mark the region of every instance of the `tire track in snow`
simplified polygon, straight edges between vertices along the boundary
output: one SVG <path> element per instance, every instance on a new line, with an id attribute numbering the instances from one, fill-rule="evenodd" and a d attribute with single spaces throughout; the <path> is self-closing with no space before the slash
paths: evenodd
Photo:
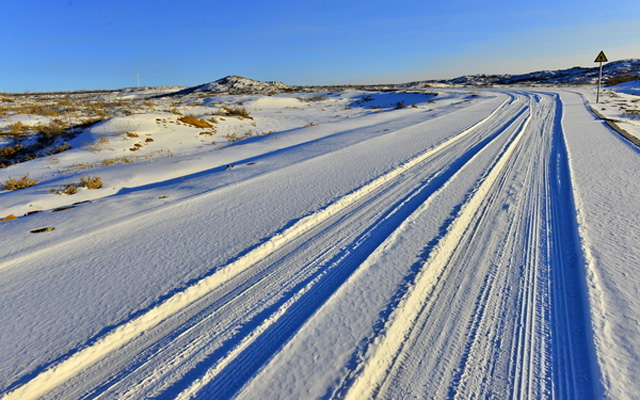
<path id="1" fill-rule="evenodd" d="M 265 359 L 271 356 L 270 348 L 274 351 L 282 346 L 294 332 L 324 304 L 359 267 L 366 258 L 391 232 L 428 198 L 442 187 L 479 152 L 495 139 L 509 126 L 523 114 L 522 109 L 500 128 L 465 152 L 457 162 L 453 162 L 448 168 L 419 187 L 410 195 L 387 213 L 384 218 L 366 231 L 353 242 L 347 255 L 340 254 L 322 269 L 322 274 L 303 289 L 295 294 L 295 298 L 283 305 L 254 331 L 247 335 L 238 346 L 216 362 L 207 371 L 180 394 L 177 398 L 189 398 L 198 394 L 203 388 L 208 393 L 213 393 L 223 398 L 230 397 L 244 380 L 243 376 L 250 377 L 253 373 L 252 368 L 260 367 Z M 176 394 L 171 392 L 161 398 L 172 398 Z M 371 236 L 383 237 L 371 240 Z M 376 244 L 372 249 L 370 240 Z"/>
<path id="2" fill-rule="evenodd" d="M 41 396 L 80 373 L 87 368 L 148 330 L 158 325 L 172 315 L 187 307 L 221 285 L 249 268 L 257 262 L 276 251 L 284 245 L 388 183 L 396 179 L 409 170 L 417 166 L 430 157 L 446 149 L 483 125 L 501 112 L 507 104 L 513 101 L 513 97 L 504 102 L 487 117 L 478 123 L 415 157 L 396 168 L 312 214 L 303 218 L 293 225 L 238 259 L 169 298 L 150 310 L 118 327 L 95 342 L 73 354 L 66 359 L 42 372 L 11 392 L 5 394 L 4 399 L 33 399 Z"/>
<path id="3" fill-rule="evenodd" d="M 271 292 L 270 286 L 278 292 L 283 287 L 290 287 L 290 283 L 284 284 L 280 279 L 280 275 L 291 274 L 304 277 L 309 274 L 308 270 L 318 270 L 311 277 L 302 279 L 302 283 L 313 281 L 314 288 L 310 287 L 303 289 L 306 293 L 312 290 L 316 296 L 327 297 L 338 285 L 340 278 L 328 277 L 327 270 L 331 269 L 330 274 L 346 276 L 351 273 L 356 266 L 403 220 L 429 196 L 469 160 L 472 156 L 481 150 L 501 134 L 502 130 L 498 129 L 489 135 L 485 134 L 484 130 L 468 137 L 455 149 L 447 148 L 446 155 L 438 163 L 448 166 L 444 168 L 436 168 L 437 172 L 425 180 L 420 178 L 424 173 L 417 171 L 412 172 L 415 177 L 404 175 L 402 180 L 395 181 L 393 186 L 386 186 L 378 192 L 370 195 L 370 199 L 342 212 L 340 216 L 333 217 L 338 220 L 330 226 L 319 229 L 323 231 L 312 236 L 304 235 L 284 248 L 274 254 L 271 258 L 275 258 L 277 263 L 281 263 L 279 256 L 287 260 L 285 274 L 276 274 L 278 279 L 270 279 L 264 282 L 259 276 L 263 274 L 257 264 L 257 273 L 252 275 L 250 279 L 259 282 L 263 292 Z M 190 341 L 184 353 L 198 353 L 203 352 L 206 356 L 197 355 L 200 359 L 198 365 L 212 365 L 211 370 L 221 371 L 214 366 L 221 363 L 221 358 L 236 359 L 224 354 L 226 345 L 212 350 L 200 350 L 202 339 L 198 336 Z M 199 379 L 202 372 L 198 373 L 199 366 L 169 387 L 161 397 L 174 397 L 176 388 L 182 387 L 192 379 Z M 259 316 L 251 317 L 249 312 L 247 318 L 230 323 L 233 325 L 253 326 L 267 315 L 266 310 L 270 313 L 278 313 L 273 306 L 266 306 Z M 252 340 L 264 340 L 252 332 L 243 329 L 233 337 L 225 339 L 226 344 L 248 347 L 243 335 L 252 336 Z M 162 368 L 155 369 L 148 381 L 148 386 L 156 386 L 152 381 L 161 380 L 170 370 Z M 119 398 L 138 398 L 143 390 L 145 395 L 157 396 L 142 389 L 132 388 L 130 394 L 124 395 L 119 394 Z M 354 225 L 363 226 L 355 231 L 365 230 L 357 236 L 349 234 L 344 237 L 342 232 L 351 231 Z M 296 247 L 309 248 L 303 243 L 313 243 L 313 247 L 324 250 L 319 254 L 313 249 L 299 251 Z M 225 318 L 214 306 L 208 318 Z M 315 278 L 321 273 L 323 281 L 332 279 L 333 285 L 318 285 L 319 281 Z M 252 304 L 233 305 L 233 309 L 254 309 Z M 271 342 L 260 346 L 260 353 L 264 354 L 271 345 Z M 302 312 L 308 314 L 315 308 L 307 303 Z M 286 309 L 302 306 L 287 301 Z M 298 326 L 288 315 L 287 326 Z M 177 364 L 172 357 L 162 363 L 172 365 Z M 376 207 L 381 209 L 374 218 L 372 212 Z M 388 208 L 389 199 L 400 199 L 394 201 L 392 207 Z M 457 158 L 449 157 L 449 153 L 460 153 Z M 155 345 L 163 351 L 171 352 L 171 349 L 162 349 L 162 344 Z M 281 332 L 278 336 L 278 340 L 283 340 L 286 335 Z M 298 289 L 291 289 L 293 296 L 298 296 Z M 257 356 L 248 361 L 258 364 Z M 268 317 L 271 325 L 279 322 Z M 111 379 L 121 386 L 126 383 L 117 382 L 117 378 Z M 428 169 L 432 169 L 431 164 L 435 159 L 430 159 Z M 269 294 L 269 298 L 278 297 L 278 294 Z M 319 286 L 324 286 L 328 290 L 320 291 Z M 276 303 L 283 307 L 283 301 L 279 300 Z M 348 266 L 346 271 L 340 271 L 344 266 Z M 498 126 L 498 122 L 492 122 L 492 126 Z M 203 336 L 209 337 L 209 333 L 203 333 Z M 419 187 L 414 186 L 420 180 Z M 304 253 L 310 253 L 305 259 Z M 240 354 L 232 349 L 235 355 Z M 375 205 L 380 203 L 383 208 Z M 329 242 L 324 236 L 330 237 Z M 501 120 L 507 120 L 504 115 Z M 224 390 L 229 390 L 228 384 Z M 341 232 L 337 236 L 334 232 Z M 305 318 L 300 317 L 300 322 Z M 314 227 L 314 231 L 320 230 Z M 339 249 L 338 254 L 334 254 Z"/>
<path id="4" fill-rule="evenodd" d="M 552 264 L 551 321 L 555 341 L 553 347 L 555 357 L 553 361 L 554 368 L 557 372 L 554 377 L 555 389 L 554 395 L 561 398 L 600 398 L 603 394 L 595 352 L 594 338 L 590 316 L 584 256 L 581 250 L 577 222 L 577 216 L 571 181 L 569 162 L 562 125 L 563 105 L 560 98 L 556 95 L 556 116 L 549 170 L 549 219 L 551 223 L 549 258 Z"/>
<path id="5" fill-rule="evenodd" d="M 528 129 L 504 168 L 504 171 L 492 186 L 490 192 L 466 229 L 447 263 L 447 267 L 438 278 L 416 320 L 383 382 L 377 395 L 383 398 L 394 398 L 414 395 L 453 398 L 483 397 L 492 395 L 500 397 L 500 387 L 492 386 L 491 381 L 505 382 L 512 376 L 505 374 L 502 348 L 506 329 L 515 318 L 513 306 L 508 301 L 514 298 L 509 288 L 520 286 L 518 282 L 511 282 L 513 269 L 507 266 L 520 264 L 520 259 L 512 249 L 518 247 L 524 219 L 506 217 L 505 206 L 514 193 L 513 179 L 523 175 L 522 171 L 532 171 L 532 161 L 527 149 L 539 148 L 539 144 L 532 140 L 533 136 Z M 506 208 L 516 210 L 523 210 L 523 200 L 528 200 L 528 196 L 516 196 L 516 203 Z M 505 228 L 490 233 L 485 227 L 494 226 L 499 220 L 507 222 Z M 431 371 L 429 380 L 420 380 L 417 369 Z M 475 295 L 476 303 L 470 304 L 466 299 Z M 461 324 L 461 320 L 468 320 L 467 325 Z M 524 188 L 532 187 L 525 182 Z M 525 173 L 530 179 L 531 173 Z"/>
<path id="6" fill-rule="evenodd" d="M 531 112 L 520 128 L 516 136 L 505 151 L 496 162 L 487 176 L 478 189 L 461 210 L 448 232 L 439 243 L 429 259 L 425 262 L 421 272 L 418 276 L 414 286 L 400 305 L 397 312 L 380 341 L 374 354 L 366 363 L 364 370 L 347 393 L 346 399 L 361 399 L 374 397 L 401 348 L 416 319 L 419 315 L 430 292 L 444 270 L 458 243 L 459 239 L 469 227 L 475 214 L 480 210 L 493 185 L 497 181 L 521 140 L 526 129 L 532 118 Z"/>

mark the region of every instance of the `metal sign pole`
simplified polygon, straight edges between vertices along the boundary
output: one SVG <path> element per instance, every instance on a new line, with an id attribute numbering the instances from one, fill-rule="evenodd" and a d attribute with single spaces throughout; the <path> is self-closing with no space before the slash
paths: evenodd
<path id="1" fill-rule="evenodd" d="M 599 103 L 599 97 L 601 85 L 602 73 L 602 67 L 603 63 L 601 61 L 599 64 L 599 76 L 598 83 L 597 94 L 596 103 Z"/>
<path id="2" fill-rule="evenodd" d="M 598 55 L 594 61 L 595 62 L 599 62 L 599 74 L 597 92 L 596 103 L 599 103 L 599 97 L 601 85 L 602 75 L 603 62 L 607 62 L 608 60 L 606 56 L 602 50 Z"/>

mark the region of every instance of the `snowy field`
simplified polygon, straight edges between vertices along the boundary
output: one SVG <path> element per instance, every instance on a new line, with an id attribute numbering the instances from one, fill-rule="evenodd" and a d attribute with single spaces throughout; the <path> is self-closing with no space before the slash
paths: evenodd
<path id="1" fill-rule="evenodd" d="M 39 183 L 20 190 L 0 190 L 0 313 L 0 398 L 5 399 L 226 399 L 573 398 L 640 398 L 640 151 L 590 111 L 589 105 L 640 138 L 638 82 L 606 89 L 597 105 L 593 87 L 483 88 L 432 88 L 412 93 L 348 90 L 216 95 L 208 85 L 171 96 L 172 88 L 81 94 L 87 106 L 55 117 L 33 111 L 0 114 L 0 128 L 18 131 L 26 126 L 52 124 L 61 119 L 79 126 L 75 135 L 47 141 L 27 160 L 0 168 L 0 184 L 25 175 Z M 3 136 L 0 143 L 5 155 L 35 143 L 34 136 Z M 99 176 L 103 186 L 94 190 L 84 183 Z M 102 121 L 86 127 L 89 112 L 101 116 Z M 128 112 L 104 111 L 113 102 Z M 3 103 L 34 102 L 27 95 Z"/>

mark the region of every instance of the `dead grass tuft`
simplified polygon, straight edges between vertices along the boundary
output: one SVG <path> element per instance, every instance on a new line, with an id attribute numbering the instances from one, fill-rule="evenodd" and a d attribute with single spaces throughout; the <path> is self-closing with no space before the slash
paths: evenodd
<path id="1" fill-rule="evenodd" d="M 186 115 L 179 118 L 178 117 L 178 121 L 200 128 L 212 128 L 213 126 L 208 122 L 204 120 L 199 119 L 197 116 L 193 115 Z"/>
<path id="2" fill-rule="evenodd" d="M 29 130 L 29 127 L 21 122 L 18 121 L 8 126 L 9 133 L 12 135 L 18 135 L 23 133 Z"/>
<path id="3" fill-rule="evenodd" d="M 227 133 L 225 136 L 225 137 L 229 143 L 230 141 L 231 143 L 239 141 L 240 139 L 236 133 Z"/>
<path id="4" fill-rule="evenodd" d="M 10 177 L 2 184 L 2 190 L 10 190 L 12 191 L 22 189 L 36 185 L 39 181 L 29 178 L 29 174 L 27 174 L 17 179 Z"/>
<path id="5" fill-rule="evenodd" d="M 79 188 L 84 187 L 88 189 L 100 189 L 103 185 L 102 179 L 98 176 L 87 176 L 80 178 L 80 183 L 67 183 L 64 187 L 58 188 L 51 188 L 50 191 L 51 193 L 65 195 L 72 195 L 78 192 Z"/>
<path id="6" fill-rule="evenodd" d="M 243 107 L 232 107 L 222 106 L 223 110 L 225 111 L 227 115 L 237 117 L 241 119 L 247 118 L 248 119 L 252 119 L 253 121 L 253 117 L 250 116 L 248 111 Z"/>
<path id="7" fill-rule="evenodd" d="M 87 188 L 88 189 L 98 189 L 102 187 L 103 185 L 102 179 L 98 176 L 87 176 L 85 177 L 81 177 L 80 181 L 81 185 Z"/>
<path id="8" fill-rule="evenodd" d="M 60 188 L 51 188 L 50 191 L 51 193 L 65 195 L 72 195 L 78 192 L 78 185 L 74 183 L 67 183 L 64 187 Z"/>

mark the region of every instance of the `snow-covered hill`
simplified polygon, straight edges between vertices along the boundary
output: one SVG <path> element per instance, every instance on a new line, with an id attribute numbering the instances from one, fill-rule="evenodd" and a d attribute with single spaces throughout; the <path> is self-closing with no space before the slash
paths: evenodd
<path id="1" fill-rule="evenodd" d="M 194 93 L 207 93 L 219 95 L 224 94 L 240 94 L 277 93 L 289 90 L 290 86 L 278 81 L 270 81 L 264 82 L 235 75 L 230 75 L 215 81 L 187 88 L 174 93 L 172 95 L 182 95 Z"/>
<path id="2" fill-rule="evenodd" d="M 416 82 L 412 82 L 406 85 L 407 87 L 439 84 L 481 86 L 479 85 L 529 85 L 533 84 L 540 85 L 567 85 L 592 84 L 597 82 L 599 71 L 599 67 L 577 67 L 561 70 L 550 70 L 538 71 L 525 74 L 513 75 L 508 74 L 500 75 L 489 74 L 467 75 L 452 79 L 440 80 L 431 80 Z M 603 81 L 605 82 L 626 76 L 640 76 L 640 59 L 630 59 L 610 62 L 603 65 Z"/>

